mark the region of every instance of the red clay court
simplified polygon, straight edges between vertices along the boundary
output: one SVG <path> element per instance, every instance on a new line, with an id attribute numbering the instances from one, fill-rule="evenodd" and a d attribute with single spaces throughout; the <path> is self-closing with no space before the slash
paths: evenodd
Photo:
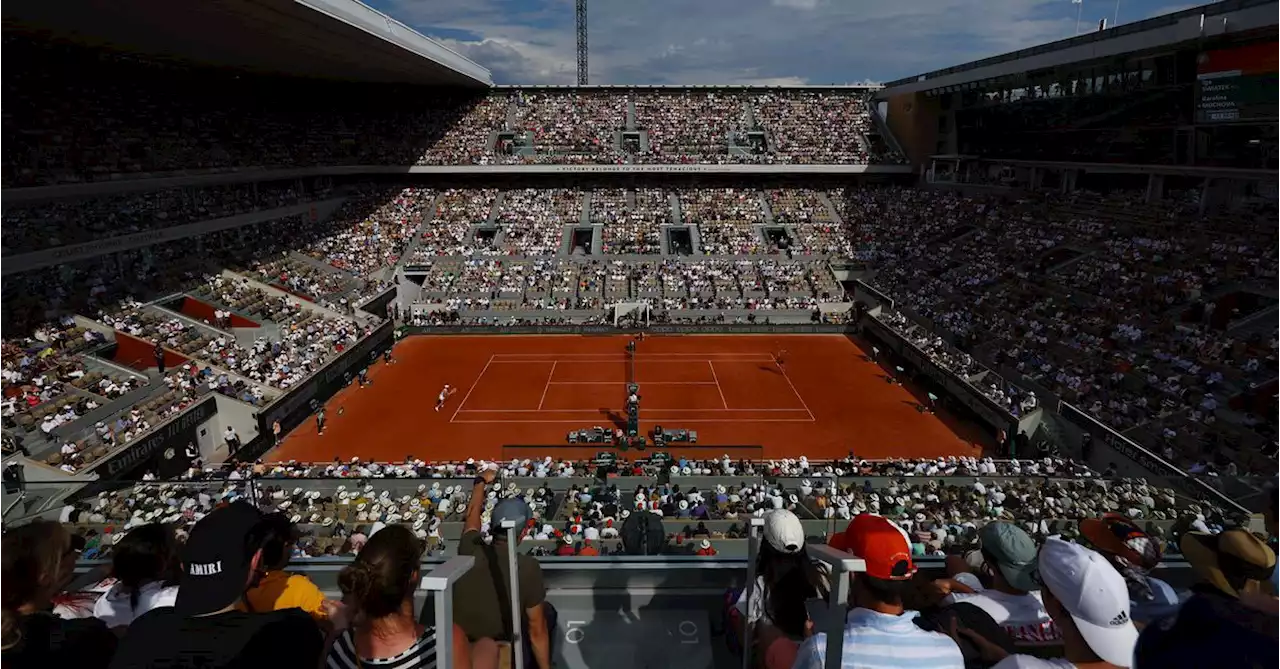
<path id="1" fill-rule="evenodd" d="M 531 457 L 585 458 L 602 449 L 600 445 L 570 446 L 564 441 L 568 431 L 601 426 L 611 428 L 622 418 L 630 361 L 624 350 L 630 336 L 412 336 L 396 344 L 394 366 L 381 363 L 370 369 L 370 387 L 350 386 L 329 401 L 326 432 L 319 436 L 313 419 L 296 429 L 267 458 L 273 460 L 323 461 L 334 458 L 397 461 L 409 456 L 429 460 Z M 668 429 L 696 429 L 703 458 L 728 453 L 734 457 L 845 457 L 852 449 L 859 457 L 878 458 L 975 454 L 981 450 L 971 431 L 944 416 L 918 412 L 916 399 L 907 388 L 885 383 L 883 369 L 865 359 L 857 344 L 842 335 L 700 335 L 648 337 L 638 345 L 633 371 L 641 393 L 641 429 L 647 433 L 657 423 Z M 436 397 L 446 383 L 458 389 L 440 412 L 433 411 Z M 546 445 L 554 448 L 512 450 L 509 445 Z M 785 365 L 779 365 L 775 355 L 787 350 Z M 674 445 L 665 450 L 679 454 L 686 449 Z M 752 444 L 762 449 L 726 449 Z"/>

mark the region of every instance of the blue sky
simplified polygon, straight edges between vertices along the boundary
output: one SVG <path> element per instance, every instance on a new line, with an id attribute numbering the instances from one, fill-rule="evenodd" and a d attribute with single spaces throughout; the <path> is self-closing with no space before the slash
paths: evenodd
<path id="1" fill-rule="evenodd" d="M 588 0 L 591 84 L 824 84 L 886 81 L 1071 36 L 1076 31 L 1078 6 L 1067 0 L 641 0 Z M 575 81 L 574 0 L 365 0 L 369 4 L 491 69 L 496 83 L 565 84 Z M 1195 5 L 1167 0 L 1119 0 L 1120 23 L 1131 22 Z M 1081 27 L 1087 30 L 1104 17 L 1110 22 L 1116 10 L 1115 0 L 1084 0 Z"/>

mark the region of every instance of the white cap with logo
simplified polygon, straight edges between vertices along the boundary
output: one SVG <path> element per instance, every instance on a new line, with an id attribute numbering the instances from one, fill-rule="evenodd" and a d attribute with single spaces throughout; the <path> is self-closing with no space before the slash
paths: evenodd
<path id="1" fill-rule="evenodd" d="M 767 542 L 776 550 L 782 553 L 791 554 L 798 553 L 803 549 L 805 542 L 805 533 L 801 522 L 793 512 L 783 509 L 770 511 L 764 518 L 764 536 Z"/>
<path id="2" fill-rule="evenodd" d="M 1134 651 L 1139 634 L 1130 617 L 1129 593 L 1124 579 L 1114 567 L 1098 553 L 1080 545 L 1050 537 L 1041 548 L 1038 559 L 1039 574 L 1044 586 L 1069 614 L 1091 650 L 1102 660 L 1121 667 L 1132 666 Z"/>

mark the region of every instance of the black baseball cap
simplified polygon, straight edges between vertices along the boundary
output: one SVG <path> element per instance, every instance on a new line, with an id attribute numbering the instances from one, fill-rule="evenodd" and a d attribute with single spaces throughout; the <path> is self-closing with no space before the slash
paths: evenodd
<path id="1" fill-rule="evenodd" d="M 175 604 L 176 612 L 184 616 L 199 616 L 219 611 L 234 603 L 241 597 L 249 581 L 253 555 L 249 546 L 263 517 L 258 509 L 246 502 L 235 502 L 224 507 L 217 508 L 198 522 L 191 531 L 182 553 L 183 571 Z"/>

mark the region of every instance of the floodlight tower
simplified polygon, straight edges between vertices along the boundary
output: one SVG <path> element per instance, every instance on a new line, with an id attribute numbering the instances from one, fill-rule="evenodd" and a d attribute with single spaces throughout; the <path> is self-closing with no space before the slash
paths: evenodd
<path id="1" fill-rule="evenodd" d="M 588 85 L 588 45 L 587 22 L 587 9 L 586 0 L 576 0 L 576 19 L 577 85 Z"/>

